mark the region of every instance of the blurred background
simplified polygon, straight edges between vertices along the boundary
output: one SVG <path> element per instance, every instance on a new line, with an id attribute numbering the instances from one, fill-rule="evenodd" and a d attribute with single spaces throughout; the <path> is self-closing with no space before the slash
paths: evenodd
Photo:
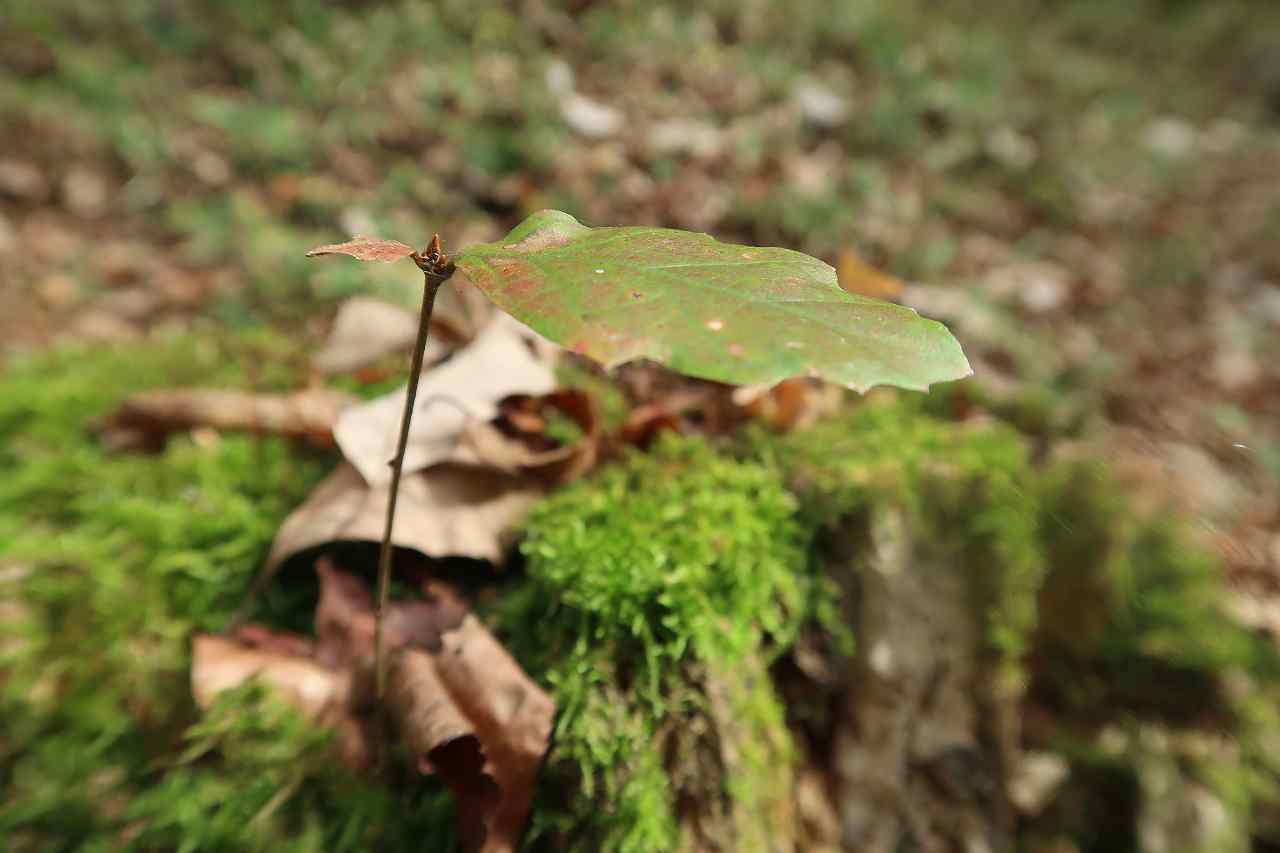
<path id="1" fill-rule="evenodd" d="M 956 421 L 981 415 L 1015 427 L 1035 460 L 1081 455 L 1126 478 L 1122 491 L 1185 520 L 1195 547 L 1212 558 L 1213 594 L 1249 652 L 1200 662 L 1229 695 L 1256 697 L 1280 618 L 1280 7 L 1266 0 L 914 0 L 413 2 L 8 0 L 0 14 L 0 437 L 13 442 L 0 458 L 16 472 L 0 498 L 0 575 L 17 584 L 31 521 L 20 505 L 40 498 L 57 507 L 40 518 L 58 532 L 36 563 L 76 564 L 76 523 L 87 499 L 71 480 L 96 474 L 73 425 L 101 399 L 71 379 L 93 361 L 173 385 L 215 374 L 258 387 L 282 386 L 322 339 L 340 301 L 369 292 L 412 306 L 419 283 L 396 266 L 307 262 L 306 249 L 364 232 L 421 244 L 438 231 L 449 249 L 498 238 L 533 210 L 557 207 L 592 225 L 651 224 L 708 232 L 726 241 L 797 248 L 834 264 L 846 289 L 904 303 L 947 323 L 966 350 L 977 376 L 944 391 L 934 407 Z M 1090 756 L 1073 778 L 1090 780 L 1049 826 L 1014 834 L 1041 850 L 1280 850 L 1280 776 L 1252 759 L 1275 729 L 1240 729 L 1206 708 L 1179 708 L 1176 735 L 1133 722 L 1143 711 L 1104 703 L 1090 711 Z M 72 723 L 8 704 L 9 732 L 0 731 L 0 784 L 12 806 L 0 821 L 15 849 L 113 849 L 133 836 L 104 834 L 89 802 L 62 800 L 95 741 L 85 736 L 36 759 L 25 750 Z M 300 495 L 267 480 L 247 499 L 285 512 Z M 36 466 L 17 459 L 40 409 L 46 458 Z M 107 528 L 143 523 L 162 549 L 170 516 L 139 518 L 123 510 Z M 99 741 L 176 736 L 172 730 L 139 734 L 108 714 Z M 259 470 L 309 483 L 282 451 L 271 451 Z M 107 790 L 136 771 L 106 760 L 88 773 Z M 207 342 L 196 371 L 171 355 L 174 340 Z M 143 849 L 185 849 L 176 834 L 147 835 Z M 1090 609 L 1089 588 L 1066 594 L 1057 607 Z M 1238 713 L 1269 721 L 1274 693 Z M 1125 683 L 1124 665 L 1080 678 Z M 74 614 L 76 586 L 48 594 Z M 1157 802 L 1176 803 L 1173 816 L 1151 816 Z M 182 670 L 180 651 L 156 679 Z M 260 560 L 262 540 L 235 557 Z M 1179 642 L 1214 641 L 1185 631 Z"/>

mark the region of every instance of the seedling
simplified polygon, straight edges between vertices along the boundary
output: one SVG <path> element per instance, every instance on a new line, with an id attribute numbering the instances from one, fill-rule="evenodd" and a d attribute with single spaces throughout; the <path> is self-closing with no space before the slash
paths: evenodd
<path id="1" fill-rule="evenodd" d="M 610 367 L 638 358 L 649 358 L 683 374 L 733 384 L 771 384 L 793 376 L 819 377 L 862 392 L 877 384 L 924 390 L 932 383 L 962 378 L 972 373 L 958 343 L 942 324 L 919 317 L 913 309 L 842 291 L 833 268 L 816 258 L 788 249 L 724 244 L 704 234 L 650 227 L 586 227 L 564 212 L 545 210 L 532 214 L 500 241 L 472 246 L 451 259 L 442 250 L 438 234 L 423 252 L 397 241 L 365 238 L 316 248 L 307 255 L 344 254 L 367 262 L 411 258 L 426 277 L 419 326 L 395 457 L 378 571 L 378 613 L 375 646 L 377 695 L 385 689 L 382 619 L 388 595 L 396 501 L 431 315 L 438 290 L 458 270 L 502 309 L 552 341 Z"/>

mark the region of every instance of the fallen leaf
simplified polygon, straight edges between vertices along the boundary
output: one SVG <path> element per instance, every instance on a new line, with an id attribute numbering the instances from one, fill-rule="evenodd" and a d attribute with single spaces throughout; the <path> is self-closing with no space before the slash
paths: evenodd
<path id="1" fill-rule="evenodd" d="M 580 389 L 563 389 L 543 396 L 515 395 L 502 400 L 499 416 L 492 421 L 469 420 L 463 430 L 457 451 L 450 461 L 483 466 L 510 473 L 529 472 L 550 483 L 566 483 L 578 478 L 593 466 L 597 458 L 601 441 L 599 413 L 591 396 Z M 576 441 L 565 445 L 546 435 L 550 418 L 556 413 L 573 422 L 580 434 Z"/>
<path id="2" fill-rule="evenodd" d="M 405 475 L 450 458 L 457 449 L 461 435 L 469 419 L 486 422 L 498 414 L 498 400 L 515 393 L 541 394 L 553 390 L 555 383 L 551 366 L 532 352 L 516 324 L 494 319 L 471 344 L 458 352 L 450 360 L 423 373 L 404 462 Z M 389 461 L 394 457 L 406 396 L 405 388 L 342 412 L 333 434 L 344 455 L 370 484 L 382 484 L 390 481 Z"/>
<path id="3" fill-rule="evenodd" d="M 838 259 L 836 269 L 839 286 L 848 293 L 880 299 L 894 299 L 901 295 L 904 285 L 901 280 L 877 269 L 868 264 L 852 248 L 842 252 Z"/>
<path id="4" fill-rule="evenodd" d="M 516 850 L 532 801 L 537 775 L 549 743 L 556 708 L 550 697 L 527 677 L 517 663 L 474 615 L 467 614 L 459 628 L 442 634 L 442 646 L 436 654 L 409 645 L 393 655 L 388 676 L 388 707 L 405 742 L 429 760 L 422 768 L 438 774 L 457 796 L 465 849 L 497 853 Z M 463 732 L 476 738 L 474 744 L 458 744 Z"/>
<path id="5" fill-rule="evenodd" d="M 621 436 L 624 441 L 646 448 L 660 431 L 671 431 L 679 433 L 696 432 L 715 435 L 724 434 L 743 421 L 743 413 L 741 407 L 733 403 L 731 387 L 707 383 L 694 386 L 678 387 L 653 395 L 651 401 L 635 407 L 629 412 L 621 428 Z"/>
<path id="6" fill-rule="evenodd" d="M 821 381 L 796 378 L 783 381 L 771 387 L 745 386 L 735 390 L 732 396 L 733 401 L 744 409 L 750 416 L 765 422 L 775 429 L 786 431 L 806 428 L 824 416 L 832 415 L 840 408 L 844 395 L 839 387 Z"/>
<path id="7" fill-rule="evenodd" d="M 401 482 L 393 544 L 416 550 L 430 557 L 463 556 L 499 563 L 514 535 L 514 528 L 544 491 L 532 477 L 512 475 L 473 466 L 446 464 L 406 475 Z M 285 520 L 277 534 L 264 570 L 273 573 L 283 562 L 302 551 L 330 543 L 344 541 L 381 541 L 390 483 L 369 484 L 353 466 L 343 463 Z"/>
<path id="8" fill-rule="evenodd" d="M 454 793 L 465 851 L 507 853 L 517 848 L 534 794 L 536 778 L 548 746 L 555 713 L 554 702 L 531 680 L 449 586 L 428 578 L 420 600 L 391 602 L 386 615 L 387 647 L 391 651 L 386 707 L 396 733 L 417 757 L 420 771 L 438 775 Z M 321 559 L 316 563 L 322 591 L 316 611 L 316 641 L 246 625 L 235 638 L 199 635 L 193 641 L 192 690 L 200 707 L 207 709 L 219 693 L 258 678 L 317 724 L 338 728 L 341 757 L 353 767 L 368 768 L 378 751 L 372 737 L 372 693 L 367 686 L 372 671 L 374 607 L 364 582 Z"/>
<path id="9" fill-rule="evenodd" d="M 398 241 L 358 236 L 344 243 L 323 245 L 307 252 L 306 257 L 313 257 L 332 254 L 342 254 L 364 261 L 389 262 L 414 255 L 415 249 Z"/>
<path id="10" fill-rule="evenodd" d="M 271 635 L 275 641 L 258 647 L 252 636 L 264 637 L 265 630 L 253 625 L 249 633 L 234 637 L 200 634 L 193 637 L 191 682 L 193 695 L 198 706 L 206 711 L 221 693 L 255 679 L 259 680 L 315 724 L 336 729 L 338 734 L 337 748 L 340 759 L 354 770 L 364 770 L 372 766 L 377 753 L 372 737 L 370 719 L 352 710 L 358 704 L 353 697 L 353 673 L 328 668 L 301 654 L 281 637 L 288 636 L 297 641 L 306 641 L 295 635 Z"/>
<path id="11" fill-rule="evenodd" d="M 432 334 L 436 334 L 436 326 L 443 326 L 457 342 L 472 341 L 490 322 L 499 313 L 487 296 L 463 278 L 450 279 L 449 286 L 441 288 L 437 295 L 432 314 Z"/>
<path id="12" fill-rule="evenodd" d="M 373 363 L 390 354 L 409 349 L 416 340 L 418 321 L 412 314 L 393 304 L 369 297 L 358 296 L 347 300 L 339 309 L 327 340 L 311 360 L 316 369 L 327 374 L 352 371 Z M 429 335 L 424 363 L 430 365 L 444 357 L 451 350 L 439 334 Z"/>
<path id="13" fill-rule="evenodd" d="M 278 435 L 322 447 L 334 447 L 333 429 L 341 411 L 356 399 L 344 393 L 322 388 L 314 388 L 288 394 L 273 394 L 221 389 L 174 389 L 143 392 L 127 399 L 99 428 L 105 442 L 114 449 L 159 449 L 171 433 L 201 428 Z"/>

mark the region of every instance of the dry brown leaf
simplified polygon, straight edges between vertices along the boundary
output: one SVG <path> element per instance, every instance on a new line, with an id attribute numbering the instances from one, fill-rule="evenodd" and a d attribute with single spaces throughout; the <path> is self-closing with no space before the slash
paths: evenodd
<path id="1" fill-rule="evenodd" d="M 499 418 L 492 421 L 469 420 L 463 431 L 459 447 L 452 460 L 460 463 L 480 465 L 508 472 L 529 472 L 547 482 L 566 483 L 578 478 L 596 464 L 602 438 L 599 414 L 593 398 L 580 389 L 562 389 L 543 396 L 515 395 L 501 401 Z M 554 411 L 574 420 L 584 435 L 571 445 L 561 445 L 545 435 L 548 417 Z"/>
<path id="2" fill-rule="evenodd" d="M 401 483 L 393 543 L 433 557 L 460 556 L 499 562 L 512 538 L 514 527 L 543 492 L 536 480 L 470 466 L 446 464 L 405 476 Z M 265 568 L 271 573 L 290 557 L 306 549 L 338 541 L 381 541 L 390 484 L 369 485 L 355 468 L 344 462 L 288 517 L 278 532 Z"/>
<path id="3" fill-rule="evenodd" d="M 436 587 L 428 601 L 420 602 L 416 612 L 400 611 L 400 636 L 428 637 L 402 646 L 390 661 L 387 702 L 402 738 L 423 758 L 422 770 L 438 774 L 456 795 L 465 849 L 499 853 L 516 850 L 528 814 L 539 769 L 547 749 L 555 714 L 554 701 L 523 673 L 519 665 L 475 616 L 464 611 L 447 588 Z"/>
<path id="4" fill-rule="evenodd" d="M 372 666 L 375 638 L 375 614 L 372 596 L 363 581 L 338 569 L 327 556 L 316 560 L 315 568 L 322 585 L 316 612 L 316 641 L 312 655 L 323 665 L 331 667 Z M 467 612 L 467 606 L 451 589 L 428 579 L 423 585 L 424 600 L 390 602 L 384 623 L 387 648 L 412 645 L 436 652 L 441 648 L 440 635 L 459 626 Z"/>
<path id="5" fill-rule="evenodd" d="M 514 322 L 494 319 L 474 341 L 447 362 L 423 373 L 403 468 L 406 475 L 450 458 L 457 448 L 461 434 L 469 418 L 484 422 L 498 414 L 498 400 L 515 393 L 540 394 L 553 390 L 555 382 L 551 366 L 534 355 Z M 407 390 L 401 390 L 344 411 L 333 432 L 345 456 L 371 485 L 390 481 L 389 461 L 394 456 Z"/>
<path id="6" fill-rule="evenodd" d="M 843 390 L 838 386 L 806 378 L 796 378 L 783 381 L 771 387 L 745 386 L 734 391 L 732 397 L 734 403 L 742 407 L 750 416 L 762 420 L 777 430 L 804 429 L 823 417 L 833 414 L 839 409 L 843 396 Z"/>
<path id="7" fill-rule="evenodd" d="M 197 388 L 147 391 L 129 398 L 107 420 L 100 430 L 105 441 L 115 449 L 159 449 L 171 433 L 205 427 L 220 431 L 244 431 L 259 434 L 273 434 L 323 447 L 334 447 L 333 429 L 341 411 L 356 400 L 351 395 L 323 388 L 308 389 L 288 394 L 253 393 L 248 391 Z"/>
<path id="8" fill-rule="evenodd" d="M 328 244 L 312 249 L 306 253 L 307 258 L 332 254 L 342 254 L 364 261 L 390 262 L 413 255 L 415 250 L 411 247 L 397 241 L 374 238 L 363 236 L 357 236 L 351 240 L 340 244 Z"/>
<path id="9" fill-rule="evenodd" d="M 507 853 L 516 849 L 527 818 L 540 765 L 547 749 L 555 713 L 554 703 L 525 673 L 450 587 L 428 579 L 421 600 L 392 602 L 386 614 L 387 644 L 392 653 L 385 704 L 399 736 L 418 756 L 421 772 L 439 775 L 455 794 L 464 849 L 484 853 Z M 217 694 L 257 677 L 318 724 L 338 728 L 342 759 L 359 768 L 369 767 L 375 750 L 367 685 L 372 666 L 374 609 L 366 584 L 322 559 L 316 565 L 322 587 L 316 615 L 316 642 L 254 626 L 243 627 L 236 638 L 198 635 L 193 642 L 192 689 L 200 706 L 207 709 Z"/>
<path id="10" fill-rule="evenodd" d="M 904 285 L 901 280 L 869 265 L 853 249 L 842 251 L 836 265 L 838 283 L 842 289 L 853 294 L 888 300 L 896 299 L 902 293 Z"/>
<path id="11" fill-rule="evenodd" d="M 415 342 L 418 320 L 412 314 L 393 304 L 373 298 L 360 296 L 349 299 L 340 307 L 327 340 L 311 361 L 322 374 L 352 371 L 373 363 L 387 355 L 408 349 Z M 450 346 L 442 340 L 440 335 L 432 335 L 428 340 L 424 363 L 429 365 L 438 361 L 450 351 Z"/>
<path id="12" fill-rule="evenodd" d="M 376 752 L 373 746 L 369 721 L 351 710 L 358 704 L 353 698 L 355 678 L 352 672 L 328 668 L 299 653 L 306 645 L 294 645 L 284 637 L 306 644 L 305 638 L 275 634 L 257 626 L 248 626 L 235 638 L 200 633 L 193 638 L 191 683 L 193 695 L 198 706 L 206 711 L 221 693 L 257 678 L 314 723 L 336 729 L 338 734 L 337 750 L 342 761 L 354 769 L 365 769 L 372 765 Z M 261 646 L 255 644 L 254 639 L 263 640 L 265 634 L 272 638 Z"/>
<path id="13" fill-rule="evenodd" d="M 647 447 L 661 431 L 686 432 L 686 414 L 694 412 L 704 413 L 716 407 L 714 390 L 704 386 L 692 388 L 680 388 L 657 395 L 649 401 L 633 408 L 629 413 L 621 428 L 621 435 L 624 441 L 642 447 Z"/>

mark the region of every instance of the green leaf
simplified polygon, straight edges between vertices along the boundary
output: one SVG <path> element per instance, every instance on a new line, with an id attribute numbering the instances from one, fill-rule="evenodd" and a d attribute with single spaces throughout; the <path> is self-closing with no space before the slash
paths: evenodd
<path id="1" fill-rule="evenodd" d="M 475 245 L 456 256 L 456 267 L 500 307 L 552 341 L 611 366 L 646 356 L 684 374 L 735 384 L 773 383 L 792 376 L 816 376 L 861 391 L 880 384 L 923 390 L 931 383 L 962 378 L 972 373 L 958 343 L 941 323 L 921 318 L 912 309 L 846 292 L 839 287 L 835 270 L 822 261 L 792 250 L 724 244 L 704 234 L 648 227 L 588 228 L 566 213 L 546 209 L 532 215 L 499 242 Z"/>

